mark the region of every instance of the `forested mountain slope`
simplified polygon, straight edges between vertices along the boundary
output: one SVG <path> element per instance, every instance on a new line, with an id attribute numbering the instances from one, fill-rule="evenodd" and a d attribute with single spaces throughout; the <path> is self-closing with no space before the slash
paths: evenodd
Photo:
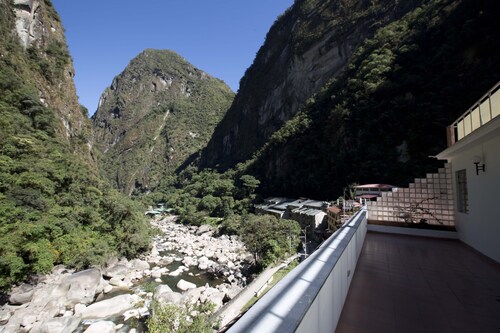
<path id="1" fill-rule="evenodd" d="M 208 145 L 203 151 L 200 166 L 205 167 L 216 167 L 223 170 L 249 158 L 269 140 L 270 136 L 297 113 L 307 99 L 321 88 L 330 78 L 335 77 L 345 69 L 354 52 L 367 37 L 371 37 L 376 30 L 399 18 L 422 2 L 417 0 L 402 1 L 388 0 L 297 0 L 274 24 L 268 33 L 264 45 L 260 48 L 252 65 L 241 80 L 238 93 L 231 107 L 217 128 Z"/>
<path id="2" fill-rule="evenodd" d="M 133 59 L 124 71 L 114 79 L 112 84 L 102 95 L 97 112 L 93 117 L 94 141 L 102 152 L 100 162 L 101 170 L 113 185 L 128 194 L 144 192 L 156 187 L 161 179 L 169 176 L 193 154 L 206 145 L 215 127 L 229 107 L 234 95 L 230 88 L 223 82 L 194 67 L 176 53 L 166 50 L 156 50 L 148 49 Z"/>
<path id="3" fill-rule="evenodd" d="M 115 255 L 133 255 L 149 247 L 148 227 L 141 215 L 137 206 L 104 184 L 98 176 L 92 148 L 90 144 L 90 124 L 85 109 L 79 106 L 73 81 L 74 70 L 67 48 L 60 19 L 49 0 L 19 1 L 0 0 L 0 289 L 8 288 L 12 283 L 23 280 L 33 274 L 50 271 L 54 264 L 63 263 L 77 268 L 102 263 L 109 257 Z"/>
<path id="4" fill-rule="evenodd" d="M 374 35 L 356 49 L 345 71 L 329 80 L 318 93 L 311 97 L 301 111 L 281 129 L 275 133 L 262 149 L 247 164 L 249 171 L 261 180 L 263 192 L 276 194 L 297 195 L 325 198 L 338 196 L 346 185 L 353 182 L 381 182 L 403 185 L 412 179 L 434 170 L 439 163 L 431 157 L 446 147 L 445 128 L 487 91 L 500 77 L 500 35 L 500 2 L 488 0 L 427 0 L 400 19 L 379 28 Z"/>

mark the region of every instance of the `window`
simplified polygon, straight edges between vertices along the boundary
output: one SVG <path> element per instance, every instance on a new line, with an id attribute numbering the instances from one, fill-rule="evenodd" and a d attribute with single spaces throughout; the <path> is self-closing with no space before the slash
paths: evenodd
<path id="1" fill-rule="evenodd" d="M 467 183 L 466 170 L 465 169 L 456 171 L 457 194 L 457 208 L 458 212 L 467 213 L 468 211 L 468 200 Z"/>

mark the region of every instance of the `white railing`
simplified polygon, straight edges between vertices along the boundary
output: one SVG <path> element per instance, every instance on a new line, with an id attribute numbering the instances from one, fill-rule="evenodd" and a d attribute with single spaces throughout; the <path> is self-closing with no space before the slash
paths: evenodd
<path id="1" fill-rule="evenodd" d="M 496 83 L 491 90 L 482 97 L 470 108 L 452 124 L 448 128 L 448 146 L 451 146 L 480 127 L 487 123 L 499 115 L 500 115 L 500 82 Z"/>
<path id="2" fill-rule="evenodd" d="M 300 264 L 279 282 L 238 321 L 227 331 L 231 333 L 266 332 L 297 332 L 311 333 L 334 332 L 340 317 L 347 294 L 365 238 L 367 227 L 367 215 L 366 208 L 363 208 L 342 227 L 328 239 L 310 256 Z"/>

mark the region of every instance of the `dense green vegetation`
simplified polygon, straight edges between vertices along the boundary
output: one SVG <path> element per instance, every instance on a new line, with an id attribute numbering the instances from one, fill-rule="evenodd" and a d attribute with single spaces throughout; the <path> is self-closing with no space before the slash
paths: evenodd
<path id="1" fill-rule="evenodd" d="M 164 304 L 154 303 L 152 309 L 152 316 L 147 320 L 148 332 L 153 333 L 213 333 L 215 328 L 214 325 L 210 320 L 210 316 L 213 311 L 213 304 L 186 307 L 181 307 L 171 304 Z M 194 317 L 193 313 L 198 313 Z"/>
<path id="2" fill-rule="evenodd" d="M 435 170 L 439 163 L 431 157 L 446 147 L 445 128 L 491 87 L 497 81 L 500 70 L 499 34 L 500 26 L 494 15 L 500 10 L 498 2 L 465 0 L 461 1 L 435 0 L 428 1 L 402 18 L 382 27 L 356 50 L 345 73 L 325 84 L 322 90 L 308 100 L 304 109 L 275 134 L 248 164 L 247 172 L 262 180 L 261 192 L 266 193 L 335 198 L 348 183 L 383 182 L 404 185 L 414 178 Z"/>
<path id="3" fill-rule="evenodd" d="M 202 223 L 205 217 L 212 217 L 225 218 L 235 214 L 241 215 L 248 213 L 252 202 L 256 197 L 254 193 L 260 182 L 252 176 L 246 175 L 239 176 L 237 172 L 229 172 L 222 174 L 212 170 L 204 170 L 198 173 L 193 167 L 189 167 L 176 177 L 170 177 L 170 185 L 162 184 L 162 186 L 166 186 L 161 194 L 157 193 L 151 197 L 156 199 L 161 198 L 165 200 L 169 207 L 173 208 L 180 216 L 180 221 L 191 224 L 198 224 Z M 163 182 L 167 182 L 166 178 Z"/>
<path id="4" fill-rule="evenodd" d="M 271 215 L 251 215 L 240 224 L 240 234 L 250 252 L 254 253 L 256 260 L 264 268 L 277 261 L 295 253 L 299 245 L 299 237 L 301 230 L 299 223 L 295 221 L 283 219 L 279 219 Z"/>
<path id="5" fill-rule="evenodd" d="M 40 101 L 37 84 L 49 85 L 59 83 L 60 74 L 69 60 L 65 45 L 54 43 L 46 50 L 22 49 L 13 30 L 13 18 L 10 8 L 0 4 L 0 104 L 0 289 L 5 289 L 14 283 L 27 279 L 32 274 L 49 272 L 55 264 L 62 263 L 72 267 L 80 268 L 102 263 L 112 255 L 132 256 L 147 249 L 149 245 L 149 230 L 140 212 L 140 207 L 103 183 L 90 168 L 84 157 L 77 155 L 66 138 L 60 134 L 60 121 L 53 109 Z M 36 58 L 33 54 L 39 54 L 41 58 Z"/>
<path id="6" fill-rule="evenodd" d="M 279 260 L 296 252 L 299 242 L 300 226 L 296 221 L 281 220 L 269 215 L 259 216 L 251 214 L 253 203 L 259 199 L 255 193 L 260 185 L 260 181 L 254 177 L 246 174 L 237 169 L 221 173 L 211 170 L 196 171 L 195 167 L 188 167 L 176 177 L 165 179 L 156 192 L 142 198 L 144 202 L 151 205 L 157 202 L 164 202 L 179 215 L 179 222 L 192 225 L 210 224 L 217 227 L 220 234 L 239 235 L 253 254 L 257 263 L 263 268 Z"/>

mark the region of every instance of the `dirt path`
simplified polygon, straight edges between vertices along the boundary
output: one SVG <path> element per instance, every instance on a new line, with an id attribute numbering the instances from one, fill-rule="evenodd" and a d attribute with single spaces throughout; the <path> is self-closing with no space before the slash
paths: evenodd
<path id="1" fill-rule="evenodd" d="M 239 315 L 241 310 L 271 278 L 277 271 L 285 267 L 299 255 L 294 255 L 278 266 L 270 267 L 265 270 L 231 301 L 227 303 L 227 304 L 213 315 L 220 320 L 220 327 L 224 327 L 226 325 Z"/>

